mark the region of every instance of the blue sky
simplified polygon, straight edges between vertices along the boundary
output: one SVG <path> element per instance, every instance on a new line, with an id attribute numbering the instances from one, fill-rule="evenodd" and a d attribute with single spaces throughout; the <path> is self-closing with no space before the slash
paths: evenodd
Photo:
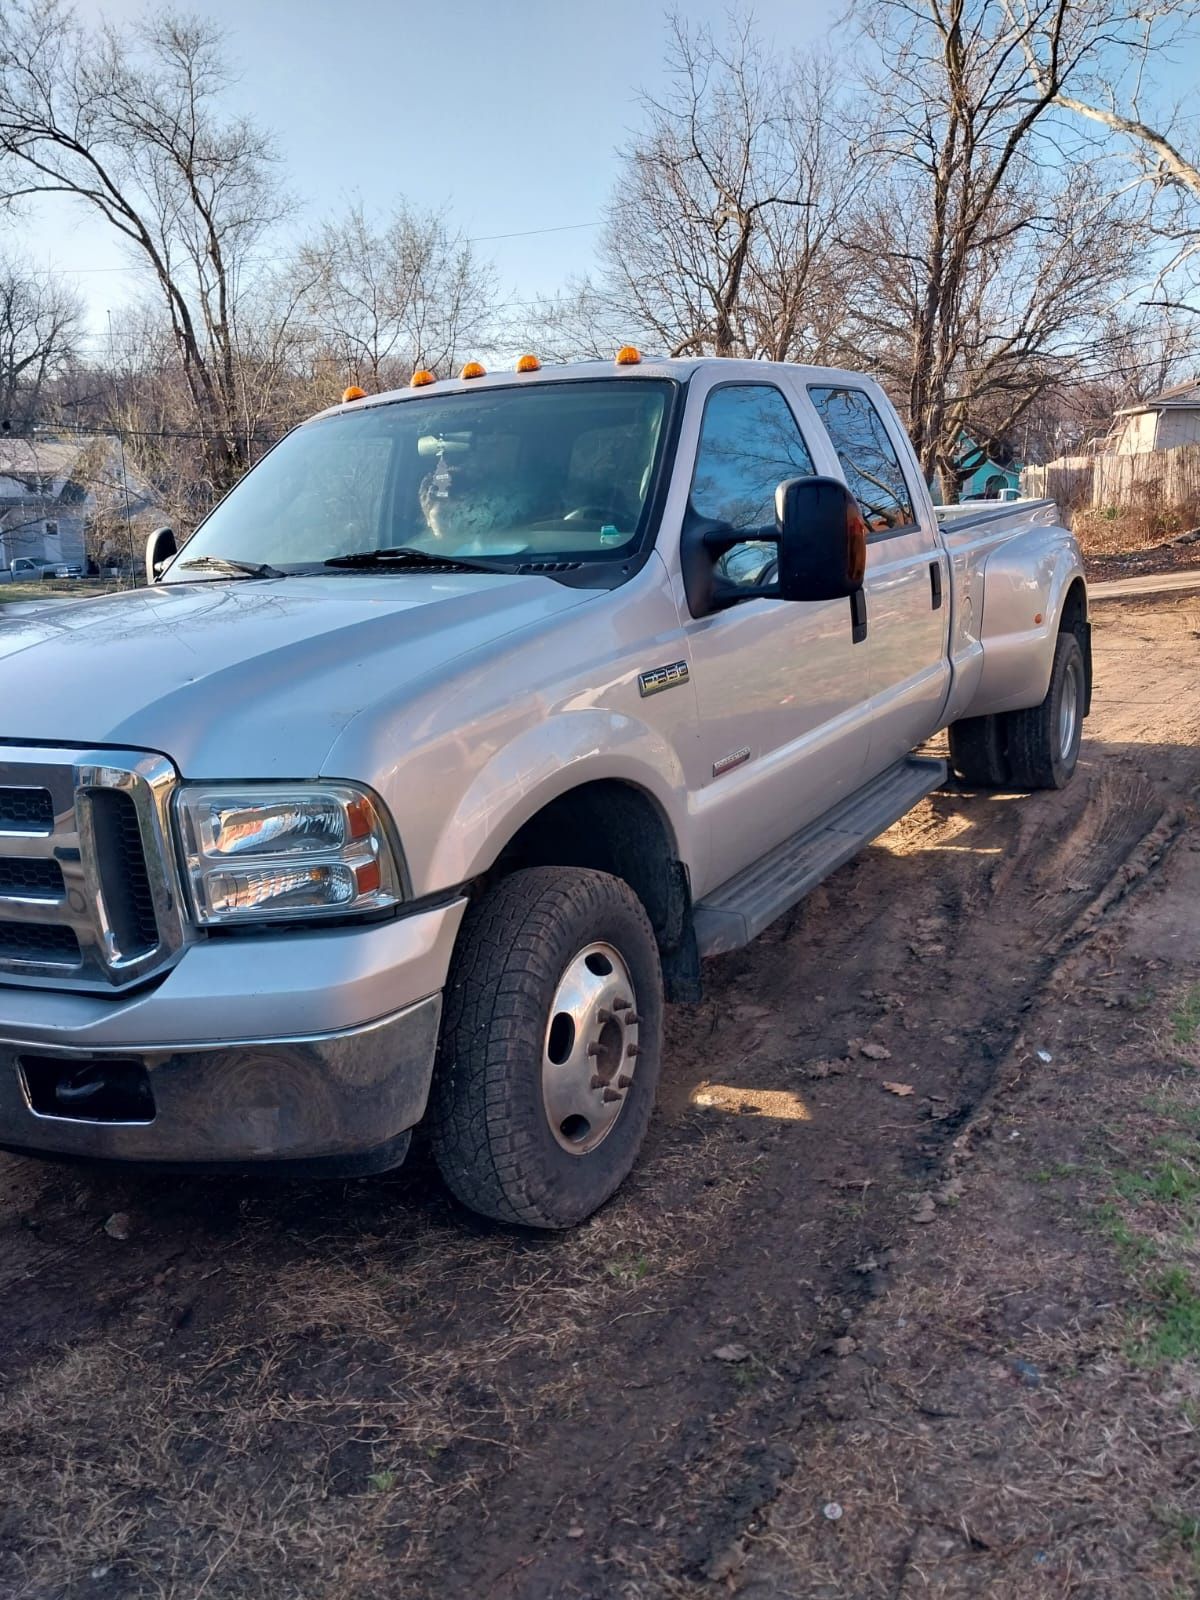
<path id="1" fill-rule="evenodd" d="M 286 183 L 301 205 L 296 229 L 361 197 L 368 210 L 384 211 L 402 195 L 420 207 L 450 205 L 455 222 L 496 262 L 504 302 L 537 300 L 591 266 L 598 221 L 617 174 L 616 152 L 638 120 L 637 91 L 662 87 L 666 8 L 641 0 L 390 0 L 190 0 L 228 31 L 230 54 L 242 76 L 228 98 L 231 108 L 249 111 L 277 135 Z M 88 351 L 103 354 L 107 309 L 117 310 L 138 292 L 138 279 L 109 229 L 63 196 L 32 203 L 15 229 L 15 242 L 39 264 L 68 273 L 87 298 L 90 324 Z M 752 9 L 761 33 L 783 52 L 829 39 L 845 0 L 757 0 Z M 137 17 L 145 0 L 76 0 L 84 20 Z M 1194 79 L 1194 62 L 1159 59 L 1155 72 L 1165 93 L 1186 94 Z M 683 8 L 689 21 L 725 27 L 730 0 L 693 0 Z"/>
<path id="2" fill-rule="evenodd" d="M 450 203 L 456 222 L 496 261 L 504 300 L 544 297 L 591 263 L 597 223 L 616 174 L 616 150 L 637 120 L 636 91 L 662 84 L 663 11 L 644 0 L 501 0 L 392 0 L 202 0 L 201 10 L 225 26 L 242 78 L 229 103 L 251 112 L 277 135 L 290 187 L 311 219 L 335 211 L 358 194 L 369 209 L 384 210 L 402 195 L 421 207 Z M 103 345 L 106 308 L 116 309 L 136 292 L 119 243 L 77 206 L 57 197 L 40 200 L 19 226 L 18 241 L 39 263 L 70 273 L 89 301 L 91 349 Z M 754 11 L 762 31 L 787 49 L 827 36 L 838 9 L 822 0 L 760 0 Z M 143 6 L 123 0 L 83 0 L 83 18 L 137 16 Z M 725 0 L 693 0 L 686 15 L 723 28 L 728 9 Z M 548 227 L 565 230 L 500 240 L 486 237 Z"/>

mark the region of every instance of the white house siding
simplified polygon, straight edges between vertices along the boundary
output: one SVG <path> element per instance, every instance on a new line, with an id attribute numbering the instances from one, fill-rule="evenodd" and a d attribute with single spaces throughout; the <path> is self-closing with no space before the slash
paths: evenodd
<path id="1" fill-rule="evenodd" d="M 1159 416 L 1155 447 L 1160 450 L 1200 442 L 1200 406 L 1174 409 L 1166 409 Z"/>
<path id="2" fill-rule="evenodd" d="M 1124 426 L 1115 444 L 1115 453 L 1123 455 L 1138 454 L 1153 450 L 1156 446 L 1156 431 L 1159 418 L 1158 413 L 1151 411 L 1143 411 L 1124 418 Z"/>

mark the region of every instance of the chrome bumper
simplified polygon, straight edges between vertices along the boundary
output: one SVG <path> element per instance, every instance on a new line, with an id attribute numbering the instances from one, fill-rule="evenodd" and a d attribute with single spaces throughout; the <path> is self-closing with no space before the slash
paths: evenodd
<path id="1" fill-rule="evenodd" d="M 0 1044 L 0 1146 L 37 1153 L 138 1162 L 249 1166 L 276 1161 L 317 1161 L 364 1169 L 393 1165 L 404 1156 L 408 1132 L 424 1113 L 438 1036 L 442 997 L 435 995 L 364 1027 L 315 1037 L 252 1040 L 169 1049 L 48 1051 L 44 1045 Z M 106 1073 L 149 1091 L 102 1120 L 58 1108 L 54 1086 L 104 1080 Z"/>

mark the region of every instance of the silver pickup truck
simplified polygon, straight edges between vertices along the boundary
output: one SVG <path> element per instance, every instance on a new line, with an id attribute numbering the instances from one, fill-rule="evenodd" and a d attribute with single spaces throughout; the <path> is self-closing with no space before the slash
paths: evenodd
<path id="1" fill-rule="evenodd" d="M 944 727 L 960 781 L 1027 791 L 1071 778 L 1091 691 L 1088 608 L 1079 550 L 1047 501 L 937 518 L 899 419 L 876 384 L 850 372 L 733 360 L 647 360 L 628 348 L 615 361 L 461 375 L 339 405 L 290 432 L 177 550 L 167 529 L 152 537 L 148 588 L 59 606 L 0 625 L 0 1145 L 23 1152 L 247 1169 L 271 1162 L 361 1173 L 398 1164 L 422 1121 L 447 1184 L 469 1206 L 498 1219 L 552 1228 L 579 1222 L 610 1196 L 633 1165 L 656 1099 L 664 1002 L 698 997 L 701 958 L 741 946 L 948 776 L 945 763 L 912 753 Z"/>

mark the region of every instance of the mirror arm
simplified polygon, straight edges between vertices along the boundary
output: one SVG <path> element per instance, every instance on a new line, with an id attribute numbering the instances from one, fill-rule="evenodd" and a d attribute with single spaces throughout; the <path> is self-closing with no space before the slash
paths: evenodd
<path id="1" fill-rule="evenodd" d="M 777 526 L 772 525 L 760 530 L 736 530 L 726 523 L 712 519 L 696 517 L 688 513 L 681 535 L 680 552 L 685 591 L 691 616 L 697 618 L 725 609 L 743 599 L 761 597 L 758 590 L 724 583 L 715 575 L 716 562 L 731 549 L 746 542 L 779 543 L 780 533 Z M 764 590 L 766 597 L 779 597 Z"/>

